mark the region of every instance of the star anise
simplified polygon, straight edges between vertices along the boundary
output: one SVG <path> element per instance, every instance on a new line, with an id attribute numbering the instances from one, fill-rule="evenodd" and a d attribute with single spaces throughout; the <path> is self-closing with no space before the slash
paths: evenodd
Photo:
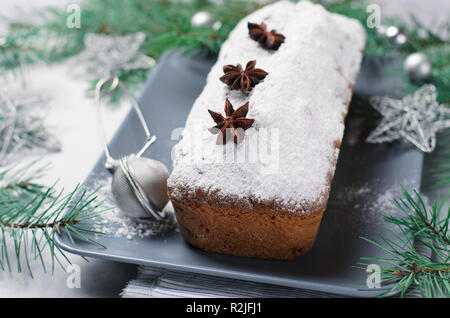
<path id="1" fill-rule="evenodd" d="M 245 71 L 240 64 L 235 65 L 226 65 L 223 67 L 224 75 L 219 79 L 223 82 L 229 86 L 232 90 L 236 90 L 241 89 L 245 94 L 269 74 L 263 70 L 259 68 L 255 68 L 256 62 L 255 60 L 248 62 L 246 66 Z"/>
<path id="2" fill-rule="evenodd" d="M 268 31 L 266 23 L 257 24 L 248 22 L 249 35 L 252 39 L 260 43 L 264 48 L 270 49 L 277 50 L 282 43 L 284 43 L 285 37 L 279 33 L 274 30 Z"/>
<path id="3" fill-rule="evenodd" d="M 243 105 L 238 108 L 239 109 L 234 110 L 233 106 L 230 101 L 226 98 L 225 107 L 225 111 L 226 117 L 219 113 L 208 109 L 208 111 L 216 124 L 216 125 L 208 130 L 214 134 L 218 134 L 216 144 L 226 144 L 227 138 L 233 136 L 234 143 L 239 143 L 243 139 L 244 131 L 251 127 L 254 123 L 254 119 L 245 118 L 248 112 L 249 102 L 247 102 Z"/>

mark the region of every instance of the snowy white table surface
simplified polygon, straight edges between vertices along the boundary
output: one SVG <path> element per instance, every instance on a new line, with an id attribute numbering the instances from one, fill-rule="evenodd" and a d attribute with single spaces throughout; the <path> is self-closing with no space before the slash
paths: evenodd
<path id="1" fill-rule="evenodd" d="M 75 78 L 69 61 L 51 66 L 38 66 L 26 68 L 24 85 L 11 79 L 6 83 L 0 78 L 0 87 L 7 88 L 9 92 L 21 94 L 22 89 L 28 93 L 42 94 L 49 97 L 50 103 L 45 122 L 48 128 L 61 142 L 62 152 L 46 155 L 44 161 L 51 163 L 51 169 L 42 181 L 48 185 L 59 179 L 58 185 L 68 190 L 84 180 L 102 152 L 100 140 L 97 128 L 96 109 L 93 99 L 86 94 L 88 81 L 82 78 Z M 77 255 L 70 255 L 71 261 L 81 267 L 81 288 L 69 288 L 67 284 L 70 274 L 57 267 L 54 274 L 44 273 L 39 262 L 31 263 L 34 276 L 33 280 L 28 273 L 6 272 L 0 271 L 0 297 L 117 297 L 128 281 L 136 276 L 137 267 L 133 265 L 95 259 L 91 259 L 87 262 Z M 446 0 L 425 1 L 421 0 L 378 0 L 372 2 L 381 4 L 382 14 L 393 13 L 404 15 L 414 13 L 425 23 L 448 17 L 450 12 L 450 3 Z M 26 18 L 31 17 L 37 9 L 49 6 L 64 8 L 69 4 L 81 1 L 59 0 L 2 0 L 0 4 L 0 12 L 2 16 Z M 104 118 L 107 134 L 110 138 L 122 121 L 129 110 L 130 104 L 125 101 L 119 105 L 105 108 Z M 0 34 L 6 31 L 7 22 L 0 17 Z"/>

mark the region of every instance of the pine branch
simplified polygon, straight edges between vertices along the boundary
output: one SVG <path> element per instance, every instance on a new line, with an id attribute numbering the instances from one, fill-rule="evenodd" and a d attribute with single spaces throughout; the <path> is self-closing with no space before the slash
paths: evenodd
<path id="1" fill-rule="evenodd" d="M 80 223 L 82 221 L 79 219 L 75 219 L 73 220 L 63 220 L 55 221 L 47 223 L 36 223 L 28 222 L 22 223 L 0 222 L 0 226 L 6 228 L 11 228 L 32 229 L 50 229 L 54 228 L 57 232 L 60 236 L 61 235 L 60 228 L 65 227 L 66 227 Z"/>
<path id="2" fill-rule="evenodd" d="M 385 220 L 393 224 L 407 228 L 413 236 L 417 239 L 436 241 L 436 240 L 444 246 L 450 245 L 450 243 L 448 227 L 449 215 L 442 220 L 440 211 L 447 198 L 447 196 L 441 201 L 434 204 L 430 210 L 428 210 L 420 194 L 414 189 L 414 193 L 417 199 L 416 200 L 405 190 L 403 190 L 403 199 L 394 200 L 394 204 L 407 215 L 405 219 L 400 219 L 390 216 L 386 216 Z"/>
<path id="3" fill-rule="evenodd" d="M 15 71 L 25 66 L 40 63 L 51 64 L 63 60 L 80 52 L 83 47 L 83 35 L 79 32 L 70 32 L 70 30 L 62 27 L 58 30 L 50 30 L 41 26 L 15 23 L 11 24 L 9 33 L 2 40 L 0 47 L 0 76 L 10 71 Z"/>
<path id="4" fill-rule="evenodd" d="M 410 267 L 410 269 L 406 270 L 402 270 L 394 271 L 393 274 L 399 276 L 408 276 L 411 274 L 417 275 L 418 274 L 429 273 L 450 272 L 450 267 L 430 268 L 422 267 L 422 268 L 418 266 L 416 261 L 412 261 Z"/>
<path id="5" fill-rule="evenodd" d="M 32 276 L 30 261 L 39 260 L 46 272 L 46 265 L 44 259 L 44 253 L 50 253 L 52 272 L 54 271 L 54 264 L 58 263 L 64 269 L 64 262 L 71 264 L 64 252 L 55 244 L 55 234 L 60 235 L 63 228 L 73 244 L 77 244 L 74 238 L 102 246 L 101 244 L 87 237 L 82 233 L 100 233 L 90 228 L 82 226 L 83 222 L 97 217 L 102 212 L 101 207 L 102 202 L 97 202 L 96 191 L 90 192 L 78 186 L 71 192 L 63 195 L 63 190 L 56 192 L 55 186 L 47 187 L 40 185 L 35 181 L 43 172 L 43 168 L 35 168 L 35 162 L 26 167 L 6 170 L 0 173 L 0 180 L 2 184 L 0 191 L 0 269 L 12 271 L 11 256 L 15 254 L 18 272 L 22 271 L 24 261 L 30 275 Z M 13 247 L 8 246 L 8 242 L 13 242 Z"/>
<path id="6" fill-rule="evenodd" d="M 40 193 L 46 189 L 46 187 L 34 181 L 42 177 L 48 169 L 48 165 L 42 165 L 37 168 L 37 161 L 32 161 L 32 162 L 18 169 L 13 168 L 4 170 L 0 172 L 0 208 L 2 208 L 12 200 L 8 199 L 18 199 L 16 198 L 27 199 L 31 195 Z"/>
<path id="7" fill-rule="evenodd" d="M 8 185 L 0 188 L 0 192 L 2 190 L 11 190 L 16 188 L 27 189 L 31 188 L 32 187 L 37 186 L 36 184 L 29 182 L 24 181 L 17 183 Z"/>
<path id="8" fill-rule="evenodd" d="M 383 216 L 387 223 L 386 227 L 391 234 L 393 238 L 382 237 L 380 243 L 363 237 L 363 239 L 381 249 L 389 256 L 384 258 L 361 257 L 362 260 L 381 263 L 387 266 L 381 269 L 382 281 L 389 289 L 379 296 L 382 297 L 399 290 L 401 298 L 411 290 L 418 289 L 423 297 L 450 296 L 449 237 L 448 225 L 450 220 L 450 213 L 441 213 L 443 205 L 447 198 L 442 199 L 438 198 L 431 208 L 427 208 L 421 195 L 414 189 L 415 199 L 407 191 L 403 189 L 403 197 L 392 202 L 403 212 L 403 217 Z M 417 242 L 431 251 L 432 255 L 424 255 L 416 249 Z M 368 264 L 364 263 L 359 263 L 361 269 L 366 269 Z M 397 228 L 397 232 L 392 229 L 392 224 Z"/>
<path id="9" fill-rule="evenodd" d="M 52 63 L 65 59 L 80 52 L 84 46 L 84 38 L 87 33 L 110 34 L 125 34 L 137 32 L 143 32 L 148 35 L 146 41 L 142 47 L 142 53 L 157 59 L 168 49 L 176 47 L 183 47 L 187 52 L 198 49 L 206 54 L 217 53 L 221 45 L 235 25 L 242 17 L 262 6 L 254 1 L 230 0 L 217 4 L 202 0 L 194 0 L 189 2 L 177 0 L 172 1 L 162 0 L 133 0 L 116 2 L 112 5 L 110 0 L 87 0 L 81 5 L 82 19 L 81 28 L 68 29 L 66 25 L 68 14 L 65 10 L 50 9 L 40 14 L 45 22 L 40 25 L 34 25 L 21 22 L 10 22 L 10 32 L 0 46 L 0 73 L 15 69 L 24 65 L 33 64 L 37 62 Z M 199 28 L 192 27 L 190 21 L 192 16 L 199 10 L 209 10 L 223 25 L 218 31 L 209 27 Z M 128 74 L 120 79 L 127 83 L 142 83 L 146 78 L 137 72 L 136 74 Z"/>
<path id="10" fill-rule="evenodd" d="M 79 29 L 70 29 L 65 25 L 68 14 L 65 10 L 50 9 L 41 14 L 45 22 L 41 25 L 32 25 L 20 22 L 10 23 L 10 32 L 0 49 L 0 73 L 5 70 L 12 70 L 21 65 L 42 61 L 52 63 L 74 55 L 84 48 L 84 38 L 87 33 L 114 34 L 124 34 L 138 32 L 147 33 L 147 38 L 142 47 L 142 53 L 158 59 L 165 50 L 183 47 L 186 51 L 199 50 L 206 54 L 217 53 L 228 35 L 240 19 L 262 6 L 257 1 L 235 0 L 228 0 L 218 3 L 202 0 L 185 1 L 177 0 L 133 0 L 116 2 L 112 4 L 110 0 L 87 0 L 81 5 L 82 23 Z M 366 22 L 368 16 L 366 10 L 368 2 L 363 0 L 344 0 L 342 1 L 317 1 L 331 11 L 359 20 L 365 29 L 367 36 L 365 55 L 381 55 L 400 54 L 405 56 L 416 51 L 421 51 L 428 55 L 433 65 L 433 71 L 431 81 L 437 88 L 439 102 L 450 102 L 450 90 L 449 41 L 423 25 L 416 19 L 412 17 L 409 24 L 398 17 L 387 17 L 383 23 L 396 25 L 404 30 L 408 39 L 408 44 L 399 49 L 382 36 L 378 35 L 376 28 L 369 28 Z M 206 10 L 212 13 L 222 25 L 218 30 L 208 27 L 198 28 L 191 26 L 190 19 L 198 10 Z M 125 83 L 130 82 L 130 88 L 146 79 L 137 72 L 125 75 L 122 79 Z M 416 90 L 422 83 L 412 83 L 405 77 L 410 92 Z M 436 28 L 450 30 L 450 23 L 447 22 Z"/>

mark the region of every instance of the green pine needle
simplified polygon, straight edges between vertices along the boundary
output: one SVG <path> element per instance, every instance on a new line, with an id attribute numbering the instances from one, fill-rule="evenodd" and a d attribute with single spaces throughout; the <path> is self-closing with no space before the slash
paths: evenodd
<path id="1" fill-rule="evenodd" d="M 382 293 L 380 297 L 388 296 L 393 292 L 399 291 L 402 298 L 413 290 L 418 290 L 423 297 L 450 297 L 450 265 L 449 261 L 450 241 L 449 222 L 450 218 L 449 211 L 442 212 L 444 203 L 447 199 L 447 195 L 442 199 L 438 198 L 429 209 L 420 194 L 414 190 L 412 195 L 403 188 L 403 196 L 393 201 L 396 207 L 404 214 L 400 217 L 384 215 L 384 219 L 387 223 L 386 228 L 392 234 L 392 238 L 382 237 L 380 242 L 364 238 L 363 239 L 379 248 L 391 257 L 378 258 L 370 257 L 361 257 L 361 260 L 378 263 L 384 265 L 381 271 L 381 280 L 388 290 Z M 422 255 L 415 249 L 418 243 L 432 251 L 432 256 Z M 357 267 L 365 270 L 370 263 L 358 263 Z M 392 227 L 397 228 L 398 232 L 394 231 Z"/>
<path id="2" fill-rule="evenodd" d="M 51 258 L 51 271 L 54 272 L 56 262 L 64 269 L 64 263 L 70 264 L 70 260 L 55 243 L 55 235 L 60 235 L 63 228 L 75 246 L 75 238 L 104 247 L 103 245 L 87 237 L 84 233 L 101 233 L 83 225 L 84 220 L 93 218 L 104 212 L 101 208 L 103 202 L 98 202 L 95 190 L 91 192 L 78 186 L 70 193 L 64 194 L 63 190 L 56 191 L 55 186 L 47 187 L 34 182 L 44 173 L 44 168 L 35 168 L 36 162 L 33 163 L 25 167 L 5 170 L 0 173 L 0 269 L 12 271 L 11 258 L 13 254 L 17 261 L 17 272 L 23 271 L 25 266 L 27 271 L 32 276 L 30 261 L 39 261 L 46 273 L 47 268 L 43 255 L 45 251 L 49 251 Z M 13 248 L 8 245 L 9 241 L 13 241 Z"/>
<path id="3" fill-rule="evenodd" d="M 238 0 L 226 0 L 220 3 L 202 0 L 185 1 L 181 0 L 137 0 L 121 1 L 101 0 L 87 0 L 81 4 L 82 19 L 80 28 L 69 29 L 66 24 L 69 13 L 59 9 L 50 9 L 39 13 L 44 21 L 41 26 L 17 21 L 10 22 L 10 31 L 0 46 L 0 74 L 37 61 L 51 63 L 63 60 L 80 52 L 84 46 L 84 38 L 87 33 L 110 34 L 125 34 L 143 31 L 148 36 L 141 49 L 142 53 L 157 59 L 167 50 L 173 48 L 183 48 L 187 51 L 200 50 L 206 54 L 217 53 L 231 31 L 240 19 L 261 7 L 256 1 Z M 417 51 L 424 52 L 431 60 L 433 67 L 433 73 L 430 80 L 437 88 L 439 102 L 450 102 L 450 49 L 450 43 L 431 29 L 450 30 L 450 23 L 446 22 L 434 28 L 426 27 L 412 16 L 408 24 L 398 17 L 387 17 L 383 23 L 387 25 L 393 24 L 402 28 L 408 39 L 408 44 L 399 49 L 382 36 L 377 33 L 376 28 L 368 28 L 367 23 L 368 14 L 366 10 L 369 1 L 359 0 L 343 0 L 337 2 L 317 1 L 331 11 L 359 20 L 366 30 L 367 38 L 365 55 L 382 55 L 399 54 L 404 56 Z M 191 17 L 200 10 L 208 10 L 223 24 L 217 31 L 209 27 L 195 28 L 190 23 Z M 127 73 L 120 79 L 126 83 L 130 83 L 130 90 L 138 83 L 142 83 L 146 77 L 140 72 Z M 410 91 L 416 90 L 422 83 L 409 82 L 405 76 Z"/>

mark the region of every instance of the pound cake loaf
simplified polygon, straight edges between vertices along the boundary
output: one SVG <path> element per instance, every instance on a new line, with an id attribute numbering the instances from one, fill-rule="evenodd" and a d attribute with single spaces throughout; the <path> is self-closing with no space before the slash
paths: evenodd
<path id="1" fill-rule="evenodd" d="M 174 149 L 174 167 L 168 182 L 169 196 L 173 204 L 180 231 L 190 244 L 202 250 L 237 255 L 273 259 L 292 259 L 308 251 L 314 243 L 328 198 L 344 130 L 344 123 L 365 44 L 365 34 L 360 22 L 328 12 L 321 6 L 303 0 L 297 4 L 286 1 L 280 1 L 259 10 L 246 17 L 238 24 L 222 47 L 216 64 L 211 69 L 204 89 L 193 105 L 180 141 Z M 222 129 L 227 126 L 246 130 L 237 138 L 223 138 L 209 128 Z"/>

